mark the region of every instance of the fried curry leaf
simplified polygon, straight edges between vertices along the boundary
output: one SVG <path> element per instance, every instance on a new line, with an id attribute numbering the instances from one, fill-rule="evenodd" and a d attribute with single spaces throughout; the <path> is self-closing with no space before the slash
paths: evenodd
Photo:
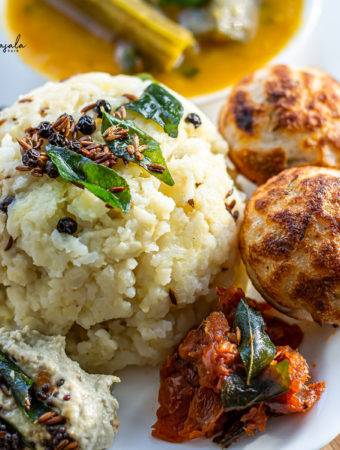
<path id="1" fill-rule="evenodd" d="M 245 423 L 240 420 L 245 412 L 246 411 L 231 411 L 225 417 L 226 421 L 223 426 L 222 432 L 213 439 L 213 442 L 220 445 L 223 448 L 227 448 L 232 445 L 233 442 L 241 436 L 244 432 Z"/>
<path id="2" fill-rule="evenodd" d="M 243 409 L 278 396 L 289 391 L 290 387 L 289 364 L 289 360 L 284 360 L 279 363 L 271 365 L 257 377 L 252 379 L 249 385 L 246 379 L 242 375 L 234 374 L 228 377 L 226 380 L 221 393 L 223 407 L 226 412 L 230 411 Z"/>
<path id="3" fill-rule="evenodd" d="M 29 377 L 12 361 L 0 350 L 0 375 L 3 382 L 9 390 L 18 406 L 20 406 L 25 415 L 33 422 L 39 418 L 43 414 L 47 412 L 53 411 L 52 409 L 36 398 L 34 397 L 32 388 L 34 381 Z M 28 410 L 26 408 L 27 400 L 31 404 Z"/>
<path id="4" fill-rule="evenodd" d="M 5 384 L 10 390 L 17 403 L 21 405 L 21 406 L 25 406 L 25 401 L 26 397 L 30 390 L 33 384 L 33 380 L 24 374 L 21 369 L 17 366 L 0 350 L 0 373 L 1 377 Z"/>
<path id="5" fill-rule="evenodd" d="M 146 119 L 150 119 L 159 124 L 170 137 L 176 138 L 178 135 L 178 127 L 184 111 L 182 103 L 173 96 L 172 94 L 159 84 L 151 83 L 144 91 L 142 95 L 138 100 L 132 101 L 124 105 L 127 110 L 135 111 L 145 117 Z"/>
<path id="6" fill-rule="evenodd" d="M 99 164 L 96 164 L 87 158 L 70 150 L 52 145 L 48 145 L 45 150 L 57 168 L 61 177 L 67 180 L 80 184 L 109 205 L 127 213 L 130 207 L 130 189 L 125 179 L 112 169 Z M 123 192 L 109 192 L 110 188 L 124 188 Z"/>
<path id="7" fill-rule="evenodd" d="M 25 411 L 25 414 L 29 417 L 32 422 L 35 422 L 40 417 L 47 412 L 55 412 L 52 408 L 48 407 L 45 403 L 41 401 L 37 398 L 32 394 L 32 395 L 30 399 L 31 403 L 31 405 L 28 411 Z"/>
<path id="8" fill-rule="evenodd" d="M 106 142 L 111 151 L 118 157 L 126 161 L 137 164 L 146 170 L 152 175 L 156 177 L 168 185 L 173 186 L 174 182 L 168 169 L 160 147 L 159 143 L 135 125 L 134 121 L 119 119 L 109 114 L 103 113 L 102 132 L 103 133 L 110 127 L 114 126 L 129 130 L 124 140 L 118 139 Z M 134 140 L 134 135 L 138 136 L 139 144 L 147 147 L 143 152 L 143 159 L 139 160 L 135 154 L 130 154 L 127 148 L 129 145 L 133 146 Z M 164 166 L 164 170 L 155 169 L 149 166 L 153 164 Z"/>
<path id="9" fill-rule="evenodd" d="M 249 384 L 251 379 L 261 373 L 271 362 L 274 358 L 276 351 L 276 347 L 275 346 L 264 329 L 265 323 L 260 313 L 250 308 L 247 304 L 245 299 L 241 299 L 234 316 L 234 326 L 239 328 L 241 332 L 241 342 L 238 348 L 241 357 L 247 372 L 247 383 Z"/>

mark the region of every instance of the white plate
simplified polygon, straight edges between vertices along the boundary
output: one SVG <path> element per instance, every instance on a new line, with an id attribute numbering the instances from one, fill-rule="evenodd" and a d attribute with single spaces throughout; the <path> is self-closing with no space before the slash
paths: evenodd
<path id="1" fill-rule="evenodd" d="M 246 448 L 250 450 L 319 450 L 340 433 L 340 385 L 339 381 L 340 367 L 339 349 L 340 345 L 340 333 L 330 327 L 320 327 L 311 324 L 306 326 L 304 342 L 300 350 L 310 364 L 316 365 L 311 369 L 312 377 L 316 380 L 325 380 L 327 385 L 326 390 L 318 404 L 307 414 L 294 415 L 270 420 L 266 433 L 259 433 L 251 438 L 244 438 L 232 447 L 235 450 Z M 156 418 L 159 369 L 137 368 L 129 368 L 117 374 L 122 378 L 122 383 L 114 389 L 120 403 L 119 416 L 121 423 L 119 432 L 111 450 L 160 450 L 219 449 L 209 440 L 197 440 L 184 444 L 171 444 L 154 439 L 150 435 L 151 427 Z M 325 69 L 340 80 L 340 60 L 338 56 L 340 40 L 339 18 L 340 14 L 340 0 L 325 0 L 320 21 L 311 35 L 319 10 L 320 0 L 306 0 L 308 12 L 302 34 L 281 55 L 279 59 L 283 62 L 315 65 Z M 20 95 L 41 84 L 44 79 L 21 61 L 17 54 L 5 54 L 0 52 L 0 105 L 9 105 Z M 217 115 L 217 102 L 200 106 L 206 113 L 215 119 Z M 8 42 L 8 38 L 0 26 L 0 43 Z M 218 102 L 223 101 L 223 97 L 219 97 Z M 0 12 L 3 1 L 0 0 Z"/>

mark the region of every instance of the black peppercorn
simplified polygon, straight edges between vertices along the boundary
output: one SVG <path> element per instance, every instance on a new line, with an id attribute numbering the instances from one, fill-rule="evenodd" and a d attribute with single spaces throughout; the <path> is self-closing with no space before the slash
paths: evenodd
<path id="1" fill-rule="evenodd" d="M 202 123 L 200 117 L 195 113 L 191 113 L 186 117 L 185 122 L 193 124 L 194 128 L 196 128 L 200 127 Z"/>
<path id="2" fill-rule="evenodd" d="M 77 153 L 81 153 L 81 149 L 82 147 L 81 143 L 77 140 L 71 140 L 69 143 L 67 148 Z"/>
<path id="3" fill-rule="evenodd" d="M 49 137 L 49 143 L 56 146 L 63 147 L 65 146 L 66 142 L 66 137 L 61 134 L 59 134 L 55 132 L 53 132 Z"/>
<path id="4" fill-rule="evenodd" d="M 85 135 L 91 135 L 96 129 L 96 125 L 93 119 L 89 116 L 85 114 L 81 116 L 77 124 L 77 127 L 79 131 Z"/>
<path id="5" fill-rule="evenodd" d="M 46 384 L 43 384 L 41 388 L 44 393 L 45 393 L 49 392 L 50 388 L 50 384 L 48 383 L 44 383 Z"/>
<path id="6" fill-rule="evenodd" d="M 51 178 L 57 178 L 59 175 L 58 169 L 52 161 L 48 161 L 46 164 L 45 168 L 47 175 Z"/>
<path id="7" fill-rule="evenodd" d="M 37 150 L 32 148 L 26 151 L 22 154 L 22 163 L 26 166 L 33 168 L 38 166 L 38 161 L 40 157 L 40 152 Z"/>
<path id="8" fill-rule="evenodd" d="M 97 101 L 94 110 L 97 114 L 99 118 L 102 118 L 102 108 L 103 108 L 105 112 L 110 113 L 112 108 L 111 107 L 110 103 L 103 99 Z"/>
<path id="9" fill-rule="evenodd" d="M 42 122 L 41 122 L 37 128 L 37 131 L 40 137 L 46 139 L 48 139 L 53 132 L 53 130 L 51 130 L 51 123 L 46 121 Z"/>
<path id="10" fill-rule="evenodd" d="M 0 211 L 1 211 L 7 214 L 9 205 L 15 200 L 15 197 L 13 196 L 7 196 L 0 204 Z"/>
<path id="11" fill-rule="evenodd" d="M 41 400 L 43 400 L 43 401 L 47 400 L 48 396 L 46 393 L 42 392 L 37 392 L 36 396 Z"/>
<path id="12" fill-rule="evenodd" d="M 57 225 L 57 229 L 59 233 L 64 233 L 72 235 L 73 234 L 77 231 L 77 222 L 72 219 L 73 218 L 67 217 L 63 217 L 65 218 L 60 219 Z"/>

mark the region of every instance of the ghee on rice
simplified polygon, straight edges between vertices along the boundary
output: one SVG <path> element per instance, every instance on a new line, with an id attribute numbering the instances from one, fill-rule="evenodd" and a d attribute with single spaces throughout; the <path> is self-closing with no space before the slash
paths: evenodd
<path id="1" fill-rule="evenodd" d="M 131 211 L 126 214 L 107 208 L 100 199 L 62 179 L 38 178 L 16 170 L 21 161 L 20 149 L 15 137 L 21 138 L 28 127 L 38 125 L 42 120 L 53 121 L 65 111 L 78 120 L 82 107 L 99 99 L 107 99 L 115 109 L 125 101 L 124 92 L 140 96 L 149 82 L 130 76 L 112 76 L 102 73 L 91 73 L 77 76 L 60 83 L 49 83 L 24 96 L 25 102 L 18 102 L 0 113 L 0 120 L 7 119 L 0 127 L 0 193 L 2 199 L 9 195 L 15 196 L 15 201 L 8 207 L 8 216 L 0 212 L 0 323 L 22 327 L 26 325 L 43 333 L 66 335 L 69 353 L 88 370 L 109 373 L 130 364 L 159 363 L 192 325 L 198 322 L 214 300 L 216 283 L 230 284 L 239 270 L 238 233 L 243 217 L 244 197 L 236 188 L 226 169 L 227 146 L 208 119 L 190 102 L 175 94 L 184 105 L 184 114 L 177 139 L 170 138 L 157 124 L 134 113 L 136 124 L 159 142 L 175 183 L 173 187 L 167 186 L 135 165 L 124 166 L 120 161 L 115 168 L 129 183 L 131 191 Z M 74 235 L 61 234 L 55 229 L 59 219 L 66 216 L 74 218 L 78 224 L 78 232 Z M 193 111 L 200 115 L 203 124 L 197 129 L 183 119 Z M 236 222 L 225 206 L 226 195 L 232 191 L 227 203 L 236 202 L 233 211 L 240 211 Z M 4 251 L 11 235 L 14 240 L 12 249 Z M 169 289 L 175 294 L 177 305 L 170 301 Z M 193 198 L 193 207 L 187 202 Z M 100 132 L 92 136 L 99 138 Z"/>

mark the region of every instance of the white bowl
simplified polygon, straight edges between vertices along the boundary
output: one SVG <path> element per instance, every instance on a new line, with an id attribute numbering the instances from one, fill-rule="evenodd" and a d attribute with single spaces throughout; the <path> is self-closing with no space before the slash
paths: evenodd
<path id="1" fill-rule="evenodd" d="M 321 14 L 323 2 L 323 0 L 305 0 L 305 4 L 303 14 L 302 23 L 296 35 L 290 40 L 285 48 L 268 63 L 285 63 L 290 64 L 295 62 L 303 50 L 317 24 Z M 216 123 L 218 113 L 224 102 L 230 88 L 228 86 L 227 88 L 208 94 L 191 98 L 192 101 L 201 108 L 204 113 L 208 115 L 208 117 Z"/>

